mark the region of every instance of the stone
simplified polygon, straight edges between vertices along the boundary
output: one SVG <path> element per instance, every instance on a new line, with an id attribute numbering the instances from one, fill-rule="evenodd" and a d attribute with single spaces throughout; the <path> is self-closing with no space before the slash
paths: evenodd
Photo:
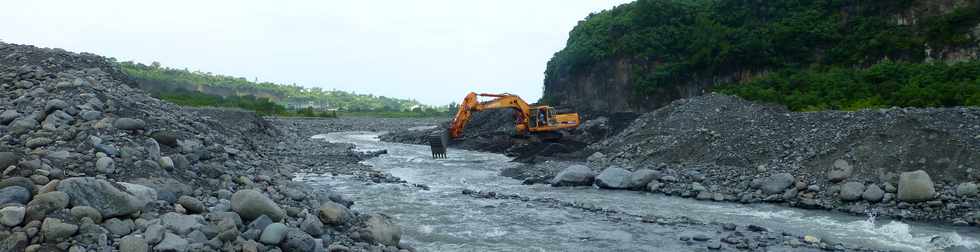
<path id="1" fill-rule="evenodd" d="M 659 178 L 661 174 L 653 170 L 647 169 L 641 169 L 631 173 L 627 185 L 631 189 L 644 189 L 650 182 L 655 180 Z"/>
<path id="2" fill-rule="evenodd" d="M 178 147 L 178 137 L 176 133 L 172 131 L 163 130 L 161 131 L 156 131 L 150 134 L 150 137 L 160 144 L 162 144 L 171 147 Z"/>
<path id="3" fill-rule="evenodd" d="M 397 246 L 400 241 L 401 231 L 400 227 L 396 224 L 392 218 L 383 214 L 371 214 L 364 222 L 359 225 L 358 230 L 359 238 L 369 243 L 380 243 L 389 246 Z"/>
<path id="4" fill-rule="evenodd" d="M 840 194 L 839 195 L 842 200 L 847 201 L 854 201 L 858 200 L 862 198 L 862 194 L 865 190 L 864 184 L 859 182 L 847 182 L 841 186 Z"/>
<path id="5" fill-rule="evenodd" d="M 78 226 L 73 224 L 63 223 L 61 220 L 53 218 L 46 218 L 43 222 L 41 228 L 41 233 L 45 241 L 50 242 L 60 242 L 74 235 L 78 230 Z"/>
<path id="6" fill-rule="evenodd" d="M 348 208 L 335 202 L 329 201 L 321 204 L 317 211 L 318 216 L 320 220 L 325 224 L 330 225 L 341 225 L 350 217 L 350 212 Z"/>
<path id="7" fill-rule="evenodd" d="M 811 244 L 817 244 L 821 242 L 822 241 L 818 238 L 814 236 L 810 235 L 805 235 L 804 237 L 804 241 Z"/>
<path id="8" fill-rule="evenodd" d="M 763 180 L 761 186 L 762 191 L 767 195 L 775 194 L 784 192 L 784 190 L 791 186 L 795 183 L 795 179 L 792 174 L 786 173 L 780 173 L 769 177 Z"/>
<path id="9" fill-rule="evenodd" d="M 171 157 L 171 158 L 173 162 L 173 168 L 179 170 L 187 170 L 189 169 L 191 164 L 190 161 L 183 155 L 177 154 L 172 156 Z M 228 198 L 230 199 L 230 192 Z"/>
<path id="10" fill-rule="evenodd" d="M 582 165 L 571 165 L 556 175 L 551 182 L 551 186 L 592 186 L 595 176 L 594 172 L 589 167 Z"/>
<path id="11" fill-rule="evenodd" d="M 288 228 L 283 241 L 281 247 L 283 251 L 311 252 L 316 252 L 316 241 L 311 235 L 304 232 L 298 229 L 294 228 Z"/>
<path id="12" fill-rule="evenodd" d="M 17 165 L 20 161 L 20 156 L 15 153 L 11 152 L 0 152 L 0 170 L 6 169 L 8 167 Z"/>
<path id="13" fill-rule="evenodd" d="M 170 233 L 165 233 L 163 240 L 154 246 L 154 251 L 165 252 L 184 252 L 188 251 L 189 243 L 186 239 L 180 237 L 180 236 Z"/>
<path id="14" fill-rule="evenodd" d="M 146 202 L 154 202 L 158 200 L 159 193 L 156 189 L 144 185 L 122 182 L 117 183 L 123 186 L 126 190 L 137 198 L 141 201 Z"/>
<path id="15" fill-rule="evenodd" d="M 26 251 L 25 249 L 27 248 L 30 242 L 28 235 L 23 232 L 13 232 L 13 233 L 1 240 L 0 241 L 0 251 Z"/>
<path id="16" fill-rule="evenodd" d="M 21 114 L 15 110 L 6 110 L 1 113 L 0 114 L 0 125 L 6 125 L 10 123 L 21 116 Z"/>
<path id="17" fill-rule="evenodd" d="M 879 202 L 883 199 L 885 192 L 881 188 L 876 185 L 869 185 L 862 194 L 862 198 L 867 201 L 872 202 Z"/>
<path id="18" fill-rule="evenodd" d="M 208 241 L 207 235 L 206 235 L 200 230 L 195 230 L 193 231 L 187 235 L 187 238 L 190 243 L 203 243 Z"/>
<path id="19" fill-rule="evenodd" d="M 135 227 L 135 225 L 132 219 L 124 219 L 112 218 L 105 221 L 101 226 L 107 230 L 116 237 L 122 237 L 127 235 L 131 233 Z"/>
<path id="20" fill-rule="evenodd" d="M 965 182 L 965 183 L 958 184 L 956 189 L 957 195 L 964 197 L 969 197 L 976 196 L 978 193 L 978 188 L 975 182 Z"/>
<path id="21" fill-rule="evenodd" d="M 280 243 L 285 236 L 287 227 L 281 223 L 273 223 L 264 228 L 262 232 L 259 241 L 265 244 L 273 245 Z"/>
<path id="22" fill-rule="evenodd" d="M 113 159 L 109 157 L 100 157 L 96 162 L 96 171 L 101 173 L 110 174 L 114 173 L 115 171 L 115 165 Z"/>
<path id="23" fill-rule="evenodd" d="M 319 219 L 319 218 L 311 214 L 308 214 L 300 225 L 300 229 L 309 234 L 315 236 L 319 236 L 323 234 L 323 223 Z"/>
<path id="24" fill-rule="evenodd" d="M 39 138 L 33 138 L 29 139 L 25 142 L 25 146 L 29 148 L 34 148 L 46 146 L 53 142 L 53 140 L 52 139 L 41 137 L 37 137 Z"/>
<path id="25" fill-rule="evenodd" d="M 55 131 L 64 128 L 74 121 L 74 118 L 70 115 L 61 110 L 57 110 L 47 116 L 41 123 L 41 127 L 46 130 Z"/>
<path id="26" fill-rule="evenodd" d="M 652 192 L 656 192 L 660 190 L 660 189 L 663 185 L 661 182 L 657 181 L 652 181 L 647 185 L 646 190 Z"/>
<path id="27" fill-rule="evenodd" d="M 70 215 L 74 221 L 80 221 L 84 218 L 88 218 L 95 223 L 101 223 L 103 219 L 101 213 L 96 209 L 92 207 L 88 206 L 76 206 L 70 209 Z"/>
<path id="28" fill-rule="evenodd" d="M 159 163 L 160 167 L 166 170 L 172 170 L 175 168 L 175 164 L 172 158 L 168 157 L 162 157 L 159 159 Z"/>
<path id="29" fill-rule="evenodd" d="M 285 216 L 285 211 L 280 208 L 277 204 L 260 192 L 255 190 L 248 189 L 244 190 L 240 190 L 233 194 L 231 201 L 232 209 L 240 215 L 243 219 L 250 220 L 257 218 L 262 215 L 265 215 L 269 217 L 274 221 L 281 221 Z"/>
<path id="30" fill-rule="evenodd" d="M 626 189 L 628 186 L 628 181 L 631 174 L 630 172 L 622 168 L 613 166 L 614 167 L 609 167 L 601 172 L 598 176 L 595 177 L 595 184 L 601 188 L 614 189 Z"/>
<path id="31" fill-rule="evenodd" d="M 267 216 L 263 215 L 253 220 L 249 225 L 249 229 L 256 230 L 260 230 L 258 231 L 264 230 L 267 226 L 272 224 L 274 222 Z"/>
<path id="32" fill-rule="evenodd" d="M 63 110 L 69 107 L 69 105 L 65 101 L 58 99 L 47 100 L 45 107 L 45 113 L 50 113 L 57 110 Z"/>
<path id="33" fill-rule="evenodd" d="M 117 118 L 113 123 L 113 127 L 122 130 L 143 130 L 145 127 L 145 123 L 143 120 L 130 118 Z"/>
<path id="34" fill-rule="evenodd" d="M 150 138 L 145 141 L 144 146 L 145 150 L 146 150 L 148 155 L 148 159 L 156 162 L 160 162 L 161 155 L 161 151 L 159 145 L 154 139 Z"/>
<path id="35" fill-rule="evenodd" d="M 26 217 L 28 221 L 37 220 L 43 220 L 46 215 L 56 210 L 62 209 L 68 206 L 70 197 L 66 193 L 58 191 L 40 194 L 39 194 L 31 201 L 27 204 L 26 211 Z"/>
<path id="36" fill-rule="evenodd" d="M 88 177 L 73 177 L 61 181 L 58 186 L 58 190 L 66 193 L 70 196 L 72 205 L 77 206 L 90 206 L 98 210 L 104 218 L 109 218 L 121 216 L 128 216 L 141 210 L 148 202 L 142 200 L 126 190 L 122 185 L 104 180 Z"/>
<path id="37" fill-rule="evenodd" d="M 179 204 L 191 214 L 199 214 L 204 213 L 207 211 L 205 206 L 203 202 L 202 202 L 196 198 L 184 195 L 180 197 L 177 201 L 178 205 Z"/>
<path id="38" fill-rule="evenodd" d="M 29 190 L 24 188 L 20 186 L 8 186 L 0 189 L 0 205 L 12 203 L 22 204 L 26 204 L 31 198 L 31 194 Z"/>
<path id="39" fill-rule="evenodd" d="M 828 173 L 828 180 L 835 183 L 843 181 L 851 176 L 853 172 L 853 166 L 844 160 L 839 159 L 834 161 L 834 162 Z"/>
<path id="40" fill-rule="evenodd" d="M 23 221 L 26 213 L 26 208 L 22 206 L 8 206 L 0 209 L 0 224 L 9 227 L 20 225 Z"/>
<path id="41" fill-rule="evenodd" d="M 172 212 L 164 214 L 160 218 L 160 224 L 179 235 L 186 235 L 193 231 L 201 228 L 205 225 L 205 221 L 203 217 L 199 215 L 187 215 Z"/>
<path id="42" fill-rule="evenodd" d="M 157 224 L 148 225 L 144 234 L 145 239 L 150 245 L 155 245 L 163 240 L 166 233 L 166 229 L 163 225 Z"/>
<path id="43" fill-rule="evenodd" d="M 94 121 L 102 118 L 102 113 L 98 111 L 87 110 L 82 112 L 81 113 L 80 115 L 83 120 L 88 121 Z"/>
<path id="44" fill-rule="evenodd" d="M 149 252 L 149 245 L 144 239 L 134 235 L 130 235 L 123 238 L 119 241 L 119 252 Z"/>
<path id="45" fill-rule="evenodd" d="M 931 200 L 935 196 L 936 192 L 932 180 L 926 172 L 921 170 L 916 170 L 918 171 L 906 172 L 901 173 L 899 180 L 897 191 L 897 198 L 899 201 L 910 202 L 919 202 Z"/>
<path id="46" fill-rule="evenodd" d="M 13 121 L 8 127 L 8 131 L 14 135 L 21 135 L 37 128 L 39 124 L 35 119 L 27 117 L 29 118 L 21 118 Z"/>

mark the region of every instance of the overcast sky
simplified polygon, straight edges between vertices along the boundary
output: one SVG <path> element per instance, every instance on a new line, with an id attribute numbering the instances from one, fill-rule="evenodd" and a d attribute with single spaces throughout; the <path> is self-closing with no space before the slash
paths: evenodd
<path id="1" fill-rule="evenodd" d="M 210 1 L 148 1 L 126 0 L 85 1 L 69 0 L 6 1 L 0 20 L 0 41 L 89 52 L 125 60 L 147 63 L 157 61 L 167 66 L 270 81 L 404 98 L 414 98 L 427 104 L 440 105 L 461 99 L 467 91 L 515 93 L 535 102 L 541 96 L 544 66 L 552 54 L 564 46 L 568 33 L 577 22 L 589 14 L 631 1 L 627 0 L 524 0 L 354 1 L 252 1 L 232 0 Z"/>

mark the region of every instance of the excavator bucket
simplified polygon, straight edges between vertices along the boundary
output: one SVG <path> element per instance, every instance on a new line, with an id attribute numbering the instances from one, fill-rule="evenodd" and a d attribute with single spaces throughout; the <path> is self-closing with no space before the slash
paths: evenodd
<path id="1" fill-rule="evenodd" d="M 439 131 L 430 135 L 429 136 L 429 141 L 431 149 L 432 157 L 435 159 L 442 159 L 447 158 L 446 153 L 449 138 L 448 131 Z"/>

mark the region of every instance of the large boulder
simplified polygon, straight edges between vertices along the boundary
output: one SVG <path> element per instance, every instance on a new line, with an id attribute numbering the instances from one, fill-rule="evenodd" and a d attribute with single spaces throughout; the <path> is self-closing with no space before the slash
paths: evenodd
<path id="1" fill-rule="evenodd" d="M 901 173 L 899 180 L 897 198 L 898 200 L 906 202 L 918 202 L 930 200 L 936 195 L 934 184 L 928 174 L 922 170 L 916 170 L 918 171 L 906 172 Z"/>
<path id="2" fill-rule="evenodd" d="M 347 221 L 346 220 L 350 218 L 350 213 L 347 207 L 343 205 L 330 201 L 322 203 L 317 212 L 319 218 L 322 223 L 330 225 L 340 225 Z"/>
<path id="3" fill-rule="evenodd" d="M 628 188 L 633 189 L 637 189 L 642 190 L 652 181 L 659 178 L 661 174 L 656 171 L 648 169 L 641 169 L 631 173 L 627 184 Z"/>
<path id="4" fill-rule="evenodd" d="M 275 221 L 281 221 L 285 216 L 285 212 L 274 202 L 259 191 L 247 189 L 248 190 L 240 190 L 233 194 L 231 200 L 232 210 L 239 214 L 243 219 L 252 220 L 262 215 L 266 215 Z"/>
<path id="5" fill-rule="evenodd" d="M 121 216 L 127 216 L 139 211 L 148 203 L 126 190 L 124 186 L 116 183 L 90 177 L 75 177 L 62 180 L 58 186 L 58 191 L 64 192 L 70 196 L 72 205 L 77 206 L 89 206 L 99 210 L 104 218 L 109 218 Z"/>
<path id="6" fill-rule="evenodd" d="M 401 231 L 400 227 L 396 224 L 392 218 L 383 214 L 370 214 L 358 228 L 359 238 L 370 243 L 380 243 L 389 246 L 397 246 L 400 241 Z"/>
<path id="7" fill-rule="evenodd" d="M 768 177 L 762 181 L 761 188 L 763 192 L 767 195 L 781 193 L 796 182 L 794 176 L 788 173 L 780 173 L 772 176 Z"/>
<path id="8" fill-rule="evenodd" d="M 884 196 L 885 192 L 878 186 L 873 184 L 871 185 L 866 187 L 865 191 L 862 194 L 862 198 L 867 201 L 872 202 L 878 202 L 882 200 Z"/>
<path id="9" fill-rule="evenodd" d="M 834 161 L 834 162 L 828 173 L 828 180 L 835 183 L 843 181 L 852 175 L 853 171 L 853 166 L 848 163 L 848 162 L 844 160 L 839 159 Z"/>
<path id="10" fill-rule="evenodd" d="M 65 223 L 58 219 L 50 218 L 46 218 L 43 222 L 40 230 L 45 241 L 52 242 L 59 242 L 64 240 L 74 235 L 79 229 L 77 225 Z"/>
<path id="11" fill-rule="evenodd" d="M 274 223 L 265 227 L 262 231 L 259 240 L 261 243 L 272 245 L 280 243 L 285 236 L 287 227 L 281 223 Z"/>
<path id="12" fill-rule="evenodd" d="M 865 184 L 858 182 L 848 182 L 841 186 L 840 193 L 840 198 L 845 201 L 855 201 L 861 199 L 862 195 L 865 190 Z"/>
<path id="13" fill-rule="evenodd" d="M 628 188 L 628 184 L 630 176 L 630 172 L 622 168 L 613 166 L 614 167 L 609 167 L 601 172 L 595 179 L 595 184 L 601 188 L 616 189 L 624 189 Z"/>
<path id="14" fill-rule="evenodd" d="M 557 174 L 551 182 L 551 186 L 588 186 L 592 185 L 594 180 L 595 176 L 594 172 L 588 167 L 583 165 L 572 165 Z"/>

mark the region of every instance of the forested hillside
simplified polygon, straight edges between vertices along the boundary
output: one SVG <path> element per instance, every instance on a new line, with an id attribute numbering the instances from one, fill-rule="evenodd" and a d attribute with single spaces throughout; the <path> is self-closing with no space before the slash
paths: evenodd
<path id="1" fill-rule="evenodd" d="M 977 77 L 978 39 L 980 35 L 980 7 L 977 0 L 951 0 L 935 1 L 913 0 L 886 1 L 794 0 L 762 1 L 678 0 L 641 0 L 588 16 L 571 31 L 567 45 L 547 63 L 544 101 L 580 107 L 584 110 L 620 110 L 643 111 L 665 104 L 671 100 L 710 92 L 716 86 L 725 84 L 734 85 L 717 90 L 751 99 L 783 103 L 796 110 L 847 109 L 887 106 L 939 106 L 980 105 L 980 81 Z"/>
<path id="2" fill-rule="evenodd" d="M 268 82 L 258 82 L 239 77 L 228 76 L 204 72 L 170 68 L 161 66 L 157 63 L 146 65 L 127 61 L 116 63 L 140 88 L 149 92 L 154 96 L 183 105 L 238 107 L 273 114 L 285 114 L 281 111 L 293 113 L 302 112 L 307 115 L 312 111 L 337 111 L 350 114 L 364 114 L 375 113 L 383 115 L 444 115 L 447 108 L 427 106 L 414 100 L 402 99 L 332 90 L 324 90 L 320 88 L 307 88 L 296 85 L 286 85 Z"/>

